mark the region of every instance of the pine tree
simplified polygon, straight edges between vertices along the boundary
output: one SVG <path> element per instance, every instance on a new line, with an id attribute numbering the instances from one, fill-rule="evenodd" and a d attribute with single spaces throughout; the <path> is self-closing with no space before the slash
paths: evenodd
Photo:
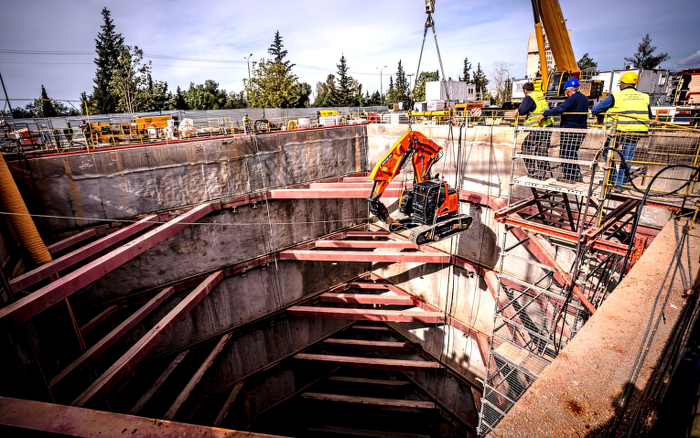
<path id="1" fill-rule="evenodd" d="M 42 103 L 43 117 L 55 117 L 58 115 L 57 112 L 48 96 L 44 86 L 41 84 L 41 99 Z"/>
<path id="2" fill-rule="evenodd" d="M 398 66 L 396 75 L 395 90 L 394 98 L 393 102 L 397 103 L 402 102 L 407 106 L 410 101 L 409 92 L 409 85 L 400 59 Z"/>
<path id="3" fill-rule="evenodd" d="M 178 85 L 176 92 L 173 96 L 172 101 L 170 105 L 170 109 L 185 110 L 189 109 L 187 104 L 183 93 L 180 87 Z"/>
<path id="4" fill-rule="evenodd" d="M 631 57 L 625 57 L 624 60 L 632 64 L 635 68 L 646 69 L 653 69 L 659 66 L 663 62 L 671 58 L 667 53 L 661 53 L 655 56 L 653 54 L 657 47 L 651 45 L 651 39 L 647 33 L 646 35 L 638 46 L 637 52 Z"/>
<path id="5" fill-rule="evenodd" d="M 93 80 L 95 84 L 93 92 L 90 98 L 92 106 L 92 111 L 101 114 L 107 114 L 115 111 L 117 106 L 117 98 L 112 92 L 110 85 L 115 68 L 118 66 L 118 59 L 124 48 L 124 38 L 120 33 L 116 33 L 110 11 L 106 7 L 102 9 L 103 22 L 100 32 L 95 40 L 97 57 L 94 61 L 97 67 L 95 77 Z"/>
<path id="6" fill-rule="evenodd" d="M 473 78 L 473 82 L 476 86 L 477 93 L 483 93 L 487 91 L 487 86 L 489 82 L 484 71 L 481 68 L 480 63 L 477 64 L 477 69 L 474 73 Z"/>
<path id="7" fill-rule="evenodd" d="M 589 55 L 589 53 L 586 53 L 578 60 L 577 65 L 581 72 L 586 72 L 590 74 L 596 74 L 597 70 L 598 63 L 593 60 Z"/>
<path id="8" fill-rule="evenodd" d="M 337 94 L 338 92 L 337 106 L 354 106 L 354 90 L 351 84 L 353 79 L 347 75 L 348 69 L 346 60 L 343 55 L 341 55 L 340 64 L 337 64 L 338 84 Z"/>
<path id="9" fill-rule="evenodd" d="M 383 101 L 386 103 L 394 103 L 395 93 L 394 85 L 393 76 L 389 76 L 389 86 L 387 90 L 387 91 L 383 97 Z"/>
<path id="10" fill-rule="evenodd" d="M 272 44 L 268 51 L 274 58 L 269 60 L 262 59 L 258 65 L 254 64 L 250 81 L 244 80 L 252 107 L 258 107 L 287 108 L 294 107 L 298 99 L 297 92 L 297 77 L 290 71 L 294 65 L 284 59 L 288 52 L 283 49 L 282 38 L 277 30 Z"/>
<path id="11" fill-rule="evenodd" d="M 469 62 L 467 57 L 465 57 L 464 61 L 463 72 L 461 77 L 459 77 L 459 80 L 462 81 L 469 83 L 472 83 L 471 74 L 470 72 L 473 65 Z"/>

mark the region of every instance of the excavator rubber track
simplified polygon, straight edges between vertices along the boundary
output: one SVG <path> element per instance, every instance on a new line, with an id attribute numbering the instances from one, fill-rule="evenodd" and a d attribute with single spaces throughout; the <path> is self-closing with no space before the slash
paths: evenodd
<path id="1" fill-rule="evenodd" d="M 469 229 L 473 219 L 469 216 L 465 214 L 458 214 L 445 220 L 438 222 L 434 225 L 423 225 L 398 232 L 398 234 L 408 238 L 414 243 L 419 246 L 430 242 L 435 242 L 451 236 L 455 234 L 463 232 Z"/>

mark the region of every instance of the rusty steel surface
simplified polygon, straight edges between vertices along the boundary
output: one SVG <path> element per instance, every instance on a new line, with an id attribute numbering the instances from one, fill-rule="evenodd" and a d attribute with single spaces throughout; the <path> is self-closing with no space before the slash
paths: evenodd
<path id="1" fill-rule="evenodd" d="M 280 252 L 279 256 L 280 260 L 308 260 L 323 261 L 346 262 L 394 262 L 417 263 L 450 263 L 450 256 L 447 254 L 441 254 L 421 252 L 384 252 L 358 251 L 329 251 L 307 250 L 287 250 Z"/>
<path id="2" fill-rule="evenodd" d="M 107 370 L 90 385 L 72 404 L 76 406 L 82 406 L 94 397 L 108 392 L 125 376 L 159 343 L 162 338 L 171 328 L 175 326 L 223 279 L 223 271 L 217 271 L 211 275 L 186 297 L 151 329 Z"/>
<path id="3" fill-rule="evenodd" d="M 133 224 L 106 236 L 96 241 L 75 250 L 63 256 L 51 261 L 17 277 L 10 280 L 10 284 L 14 292 L 19 291 L 70 267 L 77 263 L 90 257 L 111 246 L 120 242 L 153 225 L 153 223 L 159 220 L 158 215 L 151 215 Z"/>
<path id="4" fill-rule="evenodd" d="M 195 222 L 215 210 L 215 204 L 203 204 L 193 208 L 187 212 L 105 255 L 31 294 L 16 301 L 0 310 L 0 326 L 15 326 L 28 320 L 110 272 L 184 228 L 191 222 Z"/>
<path id="5" fill-rule="evenodd" d="M 269 199 L 364 199 L 368 197 L 370 193 L 370 189 L 358 188 L 346 188 L 324 189 L 275 189 L 270 191 Z M 389 188 L 384 192 L 383 197 L 390 198 L 399 198 L 401 190 L 397 188 Z"/>
<path id="6" fill-rule="evenodd" d="M 115 438 L 119 437 L 148 438 L 201 437 L 220 438 L 273 438 L 277 436 L 239 431 L 162 420 L 55 404 L 36 401 L 24 400 L 0 396 L 0 425 L 41 432 L 53 433 L 78 437 L 94 437 Z"/>

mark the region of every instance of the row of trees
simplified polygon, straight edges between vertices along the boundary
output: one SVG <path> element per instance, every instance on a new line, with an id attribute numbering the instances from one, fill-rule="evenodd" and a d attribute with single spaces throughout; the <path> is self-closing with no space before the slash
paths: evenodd
<path id="1" fill-rule="evenodd" d="M 191 83 L 186 91 L 178 87 L 175 92 L 169 91 L 167 82 L 153 79 L 151 61 L 144 62 L 144 53 L 139 47 L 126 45 L 123 36 L 116 31 L 109 9 L 102 9 L 103 23 L 96 39 L 96 69 L 92 94 L 82 93 L 80 107 L 70 107 L 50 99 L 42 84 L 40 98 L 22 108 L 11 109 L 15 118 L 75 115 L 86 112 L 102 114 L 120 112 L 132 113 L 165 110 L 199 110 L 255 107 L 261 108 L 343 107 L 380 105 L 386 103 L 425 101 L 425 82 L 441 80 L 438 71 L 420 72 L 412 91 L 400 59 L 395 75 L 389 75 L 388 87 L 383 97 L 379 91 L 363 93 L 363 86 L 350 75 L 347 59 L 342 55 L 337 66 L 336 74 L 329 74 L 325 82 L 317 82 L 315 89 L 315 99 L 311 102 L 312 86 L 305 82 L 300 82 L 293 72 L 294 65 L 289 60 L 278 30 L 268 51 L 271 58 L 254 62 L 249 79 L 244 79 L 244 92 L 229 92 L 220 88 L 218 83 L 210 79 L 201 84 Z M 489 80 L 479 62 L 473 71 L 472 63 L 465 57 L 462 72 L 457 79 L 475 85 L 477 93 L 486 93 L 496 105 L 505 102 L 511 96 L 512 80 L 509 70 L 512 64 L 502 61 L 494 62 Z M 651 38 L 646 34 L 633 57 L 626 57 L 624 61 L 636 68 L 652 69 L 670 58 L 667 53 L 653 54 L 657 47 L 651 46 Z M 596 73 L 598 65 L 586 52 L 578 62 L 579 69 Z"/>

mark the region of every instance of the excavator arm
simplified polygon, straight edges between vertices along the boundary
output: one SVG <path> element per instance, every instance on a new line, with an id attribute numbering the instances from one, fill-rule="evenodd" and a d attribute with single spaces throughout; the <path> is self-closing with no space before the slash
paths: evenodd
<path id="1" fill-rule="evenodd" d="M 372 190 L 368 199 L 370 207 L 370 211 L 383 221 L 387 221 L 389 217 L 388 209 L 379 200 L 390 183 L 401 171 L 408 161 L 412 160 L 414 175 L 414 183 L 420 183 L 429 179 L 432 166 L 442 157 L 442 147 L 437 144 L 419 132 L 413 131 L 408 131 L 397 141 L 382 159 L 374 168 L 370 175 L 370 180 L 375 181 Z"/>

